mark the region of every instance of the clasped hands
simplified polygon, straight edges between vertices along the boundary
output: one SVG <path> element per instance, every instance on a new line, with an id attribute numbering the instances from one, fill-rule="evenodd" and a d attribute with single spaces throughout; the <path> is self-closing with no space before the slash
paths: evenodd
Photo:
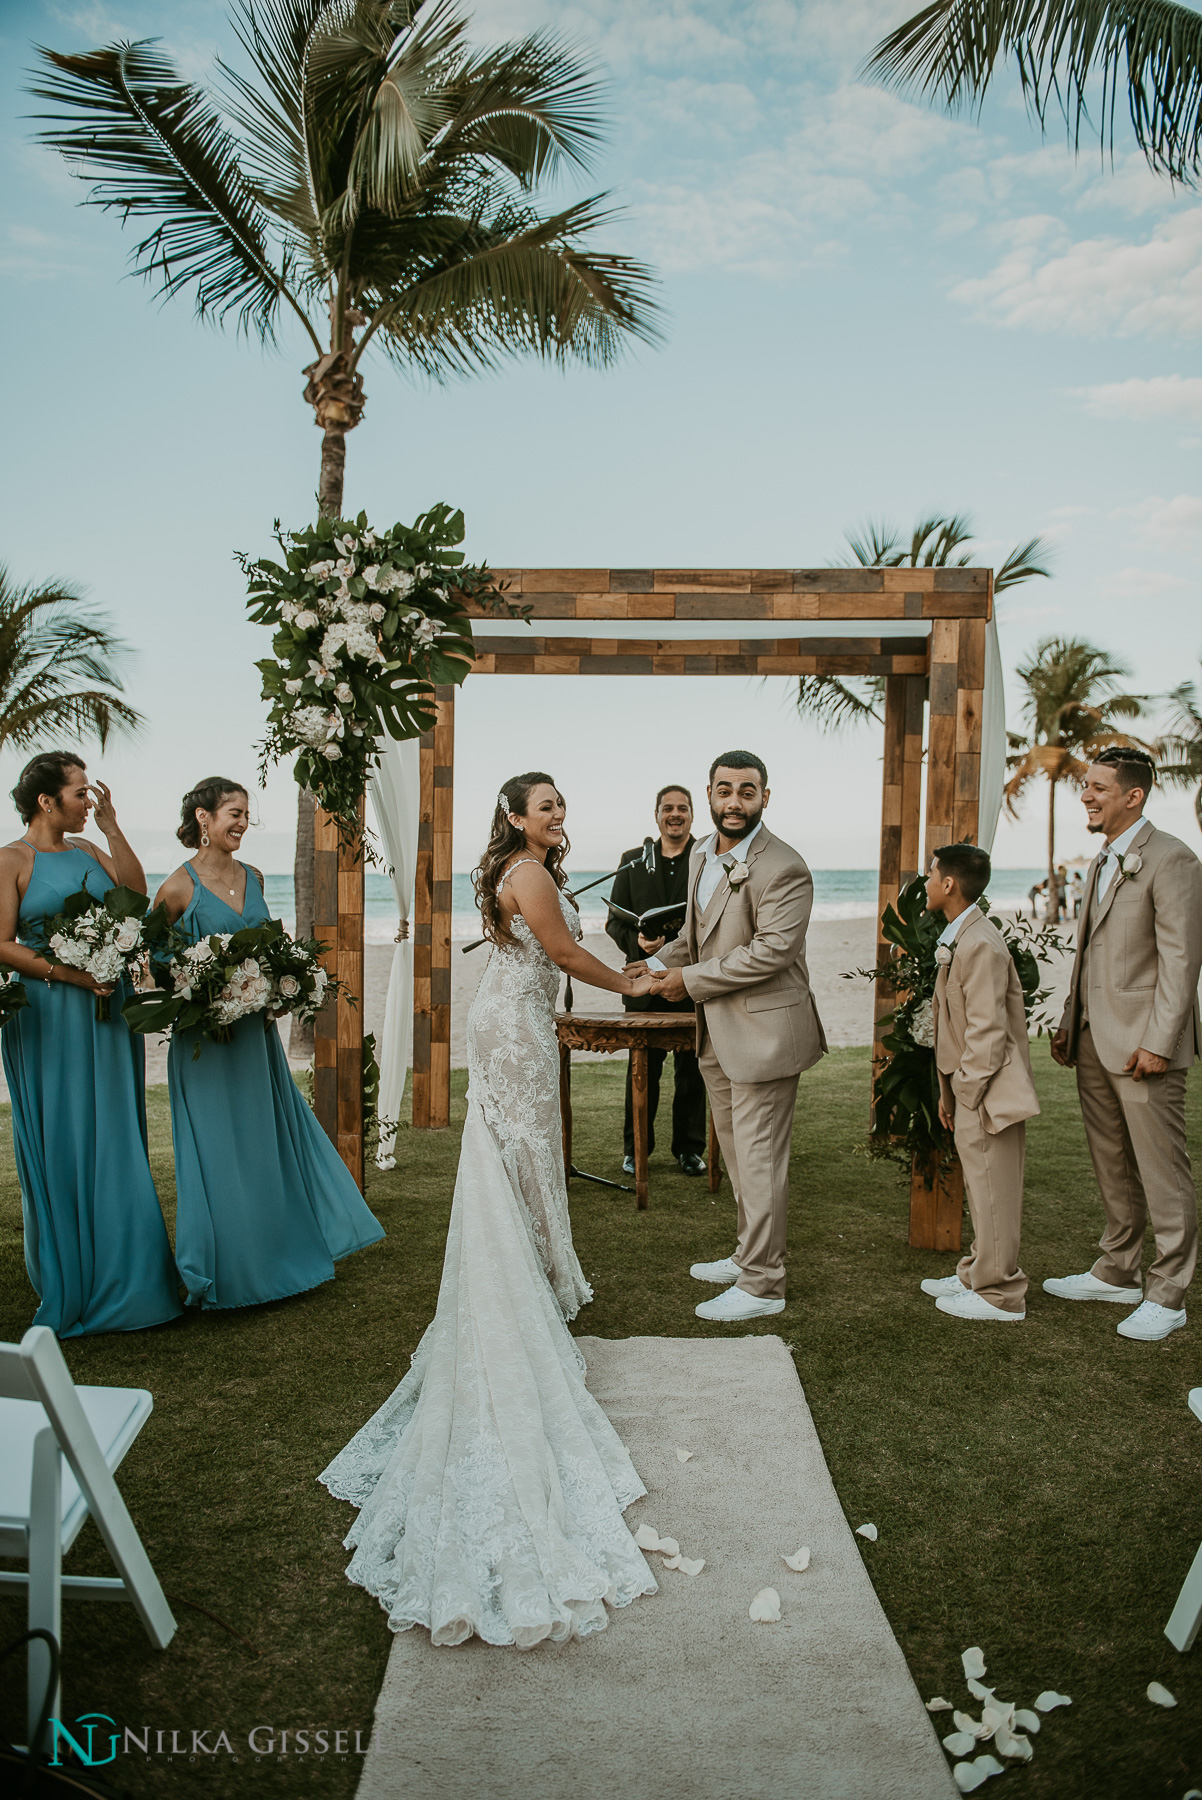
<path id="1" fill-rule="evenodd" d="M 1140 1047 L 1128 1058 L 1123 1071 L 1135 1081 L 1162 1076 L 1168 1071 L 1169 1065 L 1168 1059 Z M 1062 1067 L 1069 1067 L 1067 1052 L 1068 1032 L 1059 1029 L 1052 1037 L 1050 1047 L 1052 1059 Z"/>
<path id="2" fill-rule="evenodd" d="M 649 995 L 665 1002 L 674 1002 L 687 998 L 687 990 L 684 983 L 682 971 L 678 968 L 651 971 L 645 962 L 627 964 L 624 972 L 634 983 L 630 991 L 633 996 L 639 997 Z"/>

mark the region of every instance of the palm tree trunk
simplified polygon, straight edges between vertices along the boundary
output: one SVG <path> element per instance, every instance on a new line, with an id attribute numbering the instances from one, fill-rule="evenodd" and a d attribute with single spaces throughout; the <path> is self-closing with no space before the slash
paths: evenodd
<path id="1" fill-rule="evenodd" d="M 319 510 L 324 517 L 338 520 L 342 515 L 346 451 L 345 430 L 337 426 L 327 425 L 323 433 L 320 478 L 318 492 Z"/>
<path id="2" fill-rule="evenodd" d="M 1059 895 L 1055 858 L 1055 806 L 1056 780 L 1049 776 L 1049 801 L 1047 849 L 1048 859 L 1048 888 L 1049 904 L 1052 908 L 1051 917 L 1053 922 L 1058 921 L 1060 916 Z"/>

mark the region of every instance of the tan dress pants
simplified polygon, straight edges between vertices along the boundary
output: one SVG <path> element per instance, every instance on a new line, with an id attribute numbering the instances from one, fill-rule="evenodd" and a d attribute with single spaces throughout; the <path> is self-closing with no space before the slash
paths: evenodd
<path id="1" fill-rule="evenodd" d="M 733 1083 L 724 1074 L 707 1035 L 699 1060 L 712 1109 L 712 1116 L 738 1208 L 738 1241 L 734 1259 L 741 1270 L 736 1286 L 755 1297 L 783 1298 L 785 1294 L 785 1263 L 790 1149 L 799 1075 L 758 1083 Z"/>
<path id="2" fill-rule="evenodd" d="M 1018 1263 L 1021 1235 L 1025 1157 L 1025 1122 L 1018 1122 L 992 1135 L 985 1130 L 978 1110 L 956 1104 L 954 1129 L 955 1145 L 962 1166 L 974 1236 L 971 1250 L 961 1258 L 957 1271 L 962 1284 L 1002 1311 L 1023 1313 L 1028 1280 Z"/>
<path id="3" fill-rule="evenodd" d="M 1198 1241 L 1197 1203 L 1186 1139 L 1185 1114 L 1186 1070 L 1176 1070 L 1138 1082 L 1105 1069 L 1098 1057 L 1087 1024 L 1080 1031 L 1076 1068 L 1077 1084 L 1087 1141 L 1105 1212 L 1105 1228 L 1100 1243 L 1102 1254 L 1090 1271 L 1097 1279 L 1121 1287 L 1139 1287 L 1146 1224 L 1151 1219 L 1157 1251 L 1144 1287 L 1145 1299 L 1179 1310 L 1195 1271 Z"/>

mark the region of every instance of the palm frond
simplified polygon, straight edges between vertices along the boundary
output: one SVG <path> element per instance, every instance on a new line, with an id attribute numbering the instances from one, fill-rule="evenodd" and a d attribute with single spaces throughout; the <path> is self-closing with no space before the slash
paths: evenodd
<path id="1" fill-rule="evenodd" d="M 1038 577 L 1050 578 L 1051 548 L 1041 536 L 1037 535 L 1010 551 L 994 577 L 994 593 L 998 594 L 1027 580 Z"/>
<path id="2" fill-rule="evenodd" d="M 798 680 L 796 707 L 799 716 L 814 722 L 824 729 L 837 732 L 868 721 L 883 722 L 883 678 L 868 677 L 857 681 L 854 687 L 839 678 L 831 676 L 801 676 Z"/>
<path id="3" fill-rule="evenodd" d="M 1079 148 L 1084 131 L 1113 151 L 1116 112 L 1124 98 L 1137 143 L 1152 169 L 1192 184 L 1202 164 L 1202 16 L 1193 8 L 1163 0 L 934 0 L 878 43 L 865 63 L 864 73 L 889 87 L 937 101 L 948 110 L 978 114 L 998 67 L 1013 59 L 1027 103 L 1044 130 L 1053 111 L 1063 116 L 1073 146 Z M 1091 92 L 1099 97 L 1096 125 L 1088 107 Z"/>
<path id="4" fill-rule="evenodd" d="M 900 538 L 898 528 L 885 521 L 874 521 L 870 519 L 861 527 L 849 529 L 846 534 L 846 541 L 855 563 L 867 567 L 897 566 L 904 554 L 897 549 Z"/>
<path id="5" fill-rule="evenodd" d="M 544 219 L 527 212 L 519 230 L 507 230 L 507 218 L 490 227 L 475 221 L 439 220 L 447 238 L 441 255 L 425 273 L 399 292 L 373 296 L 373 318 L 358 347 L 356 362 L 376 330 L 381 331 L 391 352 L 437 378 L 449 372 L 495 366 L 508 355 L 525 351 L 560 361 L 572 356 L 596 368 L 611 365 L 631 337 L 653 344 L 659 337 L 651 271 L 632 258 L 589 250 L 583 240 L 611 220 L 599 196 Z"/>
<path id="6" fill-rule="evenodd" d="M 114 731 L 137 732 L 145 722 L 141 714 L 120 697 L 123 686 L 115 661 L 127 650 L 105 615 L 85 606 L 77 590 L 60 582 L 25 587 L 15 585 L 0 566 L 0 744 L 22 749 L 56 734 L 96 737 L 103 748 Z"/>

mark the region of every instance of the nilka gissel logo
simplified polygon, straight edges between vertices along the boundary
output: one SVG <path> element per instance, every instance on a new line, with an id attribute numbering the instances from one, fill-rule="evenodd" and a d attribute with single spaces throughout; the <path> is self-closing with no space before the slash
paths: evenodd
<path id="1" fill-rule="evenodd" d="M 373 1745 L 372 1732 L 358 1729 L 329 1727 L 283 1728 L 259 1724 L 245 1732 L 214 1727 L 194 1729 L 119 1726 L 111 1716 L 92 1711 L 68 1723 L 51 1717 L 51 1767 L 61 1767 L 72 1761 L 83 1767 L 102 1767 L 122 1756 L 138 1755 L 147 1758 L 184 1759 L 191 1761 L 222 1756 L 238 1760 L 245 1756 L 264 1759 L 364 1756 Z"/>

